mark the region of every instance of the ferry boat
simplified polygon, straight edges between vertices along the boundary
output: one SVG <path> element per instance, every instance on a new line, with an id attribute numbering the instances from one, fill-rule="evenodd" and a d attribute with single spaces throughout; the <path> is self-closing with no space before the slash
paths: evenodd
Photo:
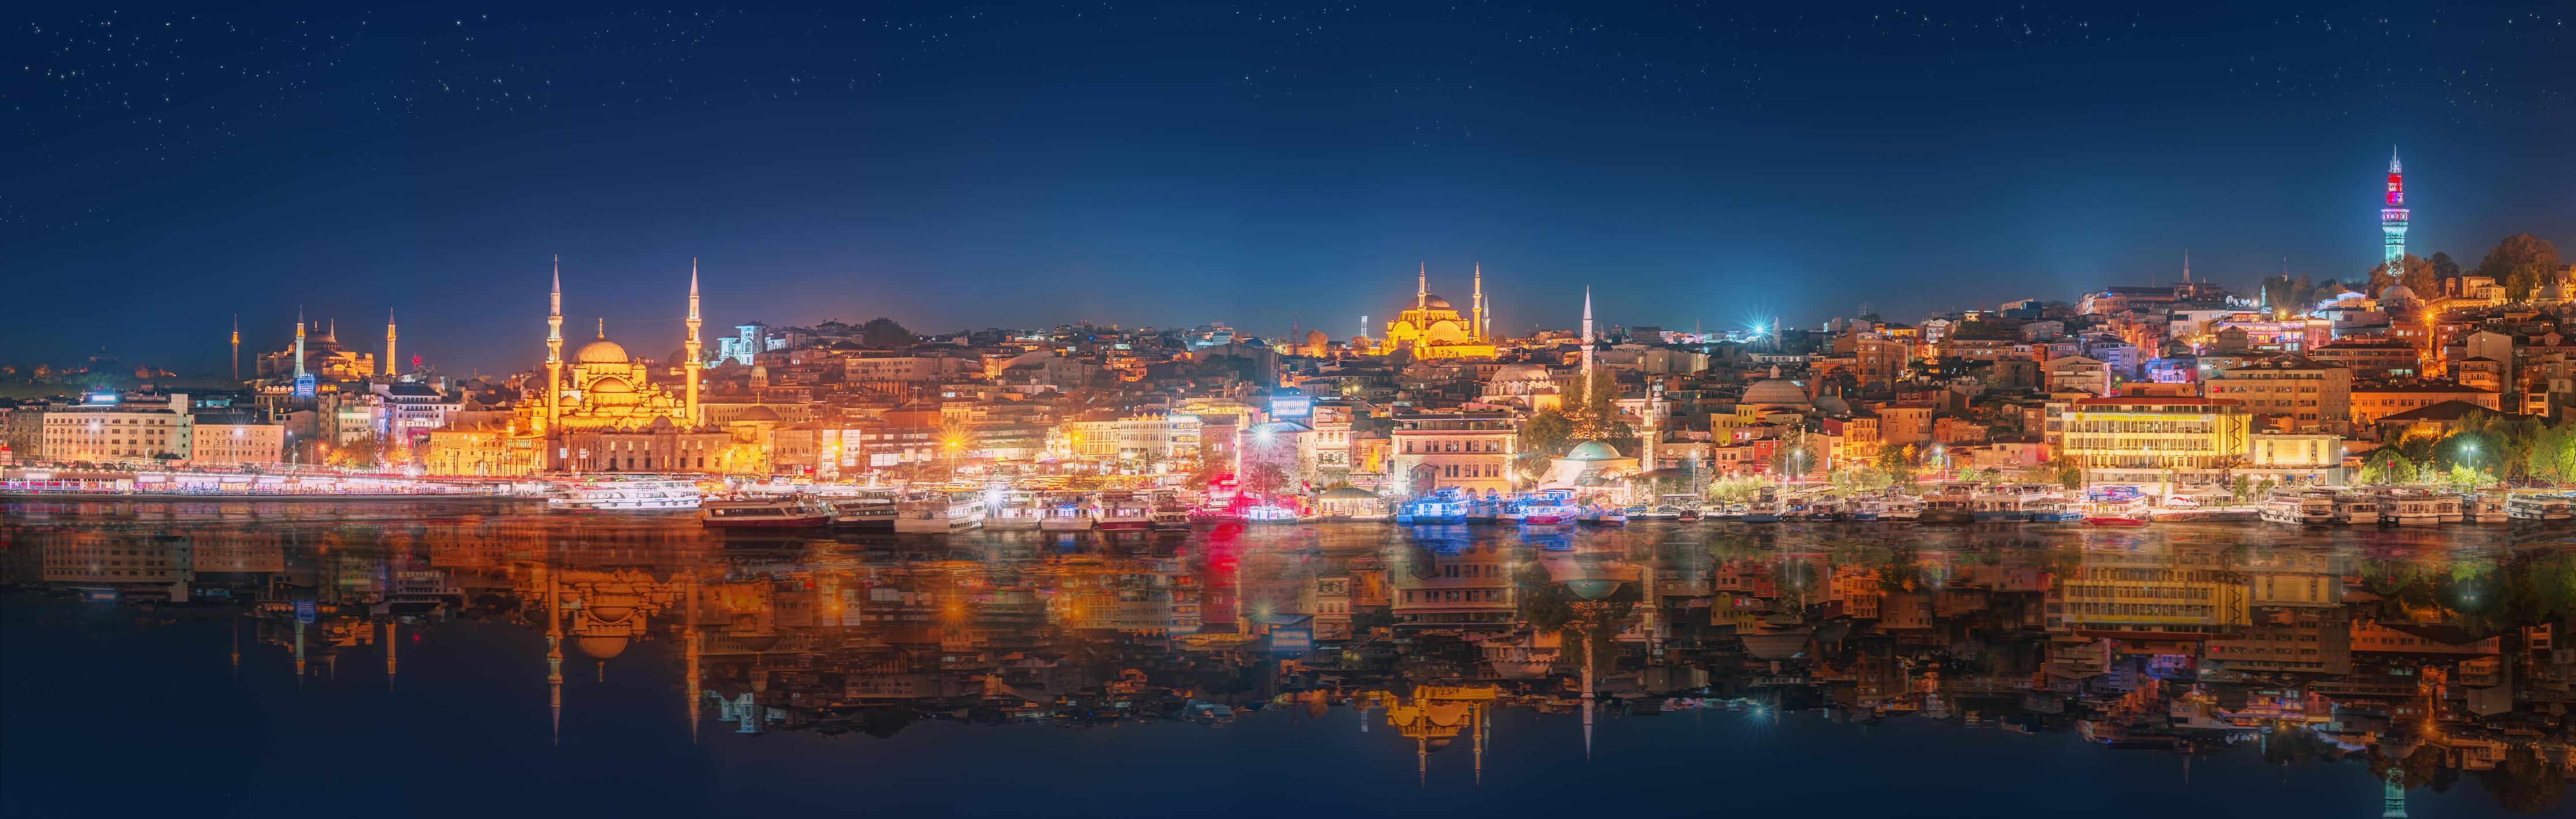
<path id="1" fill-rule="evenodd" d="M 1923 509 L 1919 519 L 1926 523 L 1969 523 L 1975 520 L 1972 497 L 1964 493 L 1936 493 L 1923 496 Z"/>
<path id="2" fill-rule="evenodd" d="M 893 494 L 883 491 L 867 491 L 854 495 L 829 498 L 823 501 L 830 515 L 830 524 L 836 527 L 885 530 L 892 528 L 896 515 L 896 502 Z"/>
<path id="3" fill-rule="evenodd" d="M 1039 528 L 1043 532 L 1091 531 L 1097 523 L 1098 509 L 1090 497 L 1083 495 L 1064 495 L 1050 498 L 1043 502 Z"/>
<path id="4" fill-rule="evenodd" d="M 1578 516 L 1578 522 L 1583 525 L 1600 526 L 1621 526 L 1627 522 L 1627 516 L 1624 509 L 1617 507 L 1605 507 L 1591 507 Z"/>
<path id="5" fill-rule="evenodd" d="M 1538 499 L 1527 502 L 1520 507 L 1520 523 L 1524 525 L 1539 526 L 1550 526 L 1571 523 L 1575 521 L 1576 510 L 1570 506 L 1563 505 L 1552 499 Z"/>
<path id="6" fill-rule="evenodd" d="M 1897 496 L 1864 501 L 1860 507 L 1861 513 L 1870 517 L 1857 519 L 1872 519 L 1885 522 L 1914 522 L 1921 518 L 1923 506 L 1919 500 L 1909 497 Z"/>
<path id="7" fill-rule="evenodd" d="M 2333 493 L 2313 490 L 2275 490 L 2266 497 L 2260 512 L 2260 518 L 2265 521 L 2288 525 L 2323 525 L 2335 522 L 2335 506 Z"/>
<path id="8" fill-rule="evenodd" d="M 1044 515 L 1044 509 L 1035 493 L 1020 491 L 1007 491 L 1000 494 L 989 510 L 983 528 L 1010 531 L 1033 531 L 1040 528 L 1040 522 Z"/>
<path id="9" fill-rule="evenodd" d="M 2469 522 L 2480 524 L 2494 524 L 2507 522 L 2510 518 L 2506 506 L 2506 500 L 2501 496 L 2485 493 L 2473 493 L 2461 499 L 2463 513 Z"/>
<path id="10" fill-rule="evenodd" d="M 1129 494 L 1107 496 L 1098 504 L 1099 515 L 1096 526 L 1102 530 L 1142 530 L 1150 528 L 1153 520 L 1151 502 L 1145 497 Z"/>
<path id="11" fill-rule="evenodd" d="M 2576 515 L 2576 502 L 2563 494 L 2517 493 L 2506 497 L 2504 504 L 2506 515 L 2513 520 L 2536 521 L 2550 521 L 2567 520 Z"/>
<path id="12" fill-rule="evenodd" d="M 1150 516 L 1150 528 L 1158 530 L 1187 530 L 1190 526 L 1189 514 L 1190 505 L 1175 492 L 1154 492 Z"/>
<path id="13" fill-rule="evenodd" d="M 1465 523 L 1467 500 L 1455 490 L 1443 490 L 1433 494 L 1407 501 L 1400 506 L 1396 516 L 1397 523 L 1414 524 L 1452 524 Z"/>
<path id="14" fill-rule="evenodd" d="M 547 509 L 562 511 L 611 511 L 626 512 L 687 511 L 699 508 L 704 496 L 694 479 L 637 478 L 611 478 L 607 479 L 581 479 L 562 486 L 546 499 Z"/>
<path id="15" fill-rule="evenodd" d="M 898 501 L 895 531 L 906 533 L 946 533 L 978 528 L 986 521 L 986 505 L 979 494 L 967 492 L 929 492 L 906 497 Z"/>
<path id="16" fill-rule="evenodd" d="M 2084 519 L 2083 513 L 2071 509 L 2065 501 L 2054 499 L 2039 501 L 2029 503 L 2029 521 L 2035 523 L 2056 523 L 2079 522 Z"/>
<path id="17" fill-rule="evenodd" d="M 2340 524 L 2370 524 L 2380 521 L 2379 506 L 2377 500 L 2370 495 L 2358 492 L 2345 492 L 2336 494 L 2334 505 L 2334 520 Z"/>
<path id="18" fill-rule="evenodd" d="M 2377 500 L 2377 520 L 2381 523 L 2413 526 L 2418 525 L 2434 525 L 2440 522 L 2442 504 L 2439 498 L 2429 493 L 2400 490 L 2389 490 L 2381 493 Z"/>
<path id="19" fill-rule="evenodd" d="M 808 528 L 826 526 L 831 520 L 830 510 L 820 502 L 809 498 L 791 496 L 744 500 L 721 500 L 704 502 L 701 508 L 701 523 L 708 528 Z"/>
<path id="20" fill-rule="evenodd" d="M 1302 522 L 1305 518 L 1295 507 L 1264 503 L 1246 508 L 1243 516 L 1246 523 L 1255 524 L 1290 524 Z"/>
<path id="21" fill-rule="evenodd" d="M 2469 503 L 2459 495 L 2448 493 L 2440 493 L 2435 496 L 2435 513 L 2440 523 L 2463 523 L 2467 521 Z"/>
<path id="22" fill-rule="evenodd" d="M 2013 493 L 1976 493 L 1969 496 L 1968 507 L 1973 522 L 2022 522 L 2029 520 L 2029 511 L 2023 508 L 2021 495 Z"/>

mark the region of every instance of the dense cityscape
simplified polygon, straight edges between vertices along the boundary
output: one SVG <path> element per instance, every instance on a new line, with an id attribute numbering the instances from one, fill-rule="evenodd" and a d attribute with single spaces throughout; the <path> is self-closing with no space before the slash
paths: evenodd
<path id="1" fill-rule="evenodd" d="M 2576 800 L 2576 366 L 2576 120 L 2564 3 L 2165 6 L 1625 4 L 983 3 L 215 6 L 151 1 L 11 9 L 0 247 L 12 301 L 0 344 L 0 793 L 13 814 L 735 816 L 866 813 L 1178 816 L 1726 814 L 2489 817 L 2569 814 Z"/>

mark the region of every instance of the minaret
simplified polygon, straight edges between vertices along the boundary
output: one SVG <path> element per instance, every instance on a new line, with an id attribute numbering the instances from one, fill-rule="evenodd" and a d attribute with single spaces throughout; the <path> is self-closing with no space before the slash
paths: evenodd
<path id="1" fill-rule="evenodd" d="M 385 624 L 385 669 L 388 690 L 393 690 L 397 675 L 398 620 L 388 620 Z"/>
<path id="2" fill-rule="evenodd" d="M 385 336 L 386 346 L 384 373 L 390 382 L 397 374 L 397 334 L 393 311 L 389 309 L 388 316 L 388 322 Z"/>
<path id="3" fill-rule="evenodd" d="M 1427 263 L 1423 263 L 1418 269 L 1417 290 L 1417 311 L 1427 311 Z"/>
<path id="4" fill-rule="evenodd" d="M 549 702 L 551 717 L 551 728 L 554 744 L 560 745 L 560 720 L 562 701 L 562 662 L 564 657 L 562 647 L 563 636 L 561 614 L 559 610 L 560 596 L 555 579 L 541 564 L 535 570 L 546 575 L 545 582 L 547 627 L 546 646 L 547 673 L 546 678 L 549 688 Z"/>
<path id="5" fill-rule="evenodd" d="M 239 352 L 240 336 L 238 328 L 238 314 L 235 314 L 230 339 L 230 352 L 232 377 L 235 382 L 239 382 Z"/>
<path id="6" fill-rule="evenodd" d="M 563 350 L 559 254 L 555 259 L 550 305 L 547 367 L 548 373 L 548 384 L 546 396 L 546 424 L 543 431 L 550 439 L 559 421 L 562 386 Z M 552 444 L 548 443 L 544 448 L 548 451 L 540 453 L 540 462 L 553 465 Z"/>
<path id="7" fill-rule="evenodd" d="M 1582 385 L 1583 393 L 1578 400 L 1588 402 L 1592 388 L 1592 380 L 1594 376 L 1594 327 L 1591 295 L 1587 286 L 1585 295 L 1582 319 L 1581 360 Z"/>
<path id="8" fill-rule="evenodd" d="M 2392 766 L 2383 774 L 2384 786 L 2382 819 L 2407 819 L 2403 768 Z"/>
<path id="9" fill-rule="evenodd" d="M 294 376 L 300 380 L 305 374 L 305 349 L 306 325 L 301 308 L 299 307 L 293 354 Z"/>
<path id="10" fill-rule="evenodd" d="M 2384 260 L 2388 274 L 2393 278 L 2402 278 L 2404 273 L 2405 239 L 2409 222 L 2409 209 L 2405 206 L 2402 179 L 2402 166 L 2393 147 L 2387 174 L 2384 206 L 2381 211 L 2384 245 Z"/>
<path id="11" fill-rule="evenodd" d="M 700 334 L 701 322 L 697 259 L 693 257 L 688 302 L 688 309 L 685 323 L 687 335 L 683 347 L 685 360 L 680 369 L 685 379 L 685 395 L 687 419 L 692 426 L 702 424 L 700 412 L 700 390 L 701 368 L 699 364 L 702 344 Z"/>
<path id="12" fill-rule="evenodd" d="M 1481 285 L 1481 263 L 1476 263 L 1474 275 L 1474 290 L 1471 300 L 1473 309 L 1471 340 L 1480 343 L 1485 342 L 1486 332 L 1486 313 Z"/>

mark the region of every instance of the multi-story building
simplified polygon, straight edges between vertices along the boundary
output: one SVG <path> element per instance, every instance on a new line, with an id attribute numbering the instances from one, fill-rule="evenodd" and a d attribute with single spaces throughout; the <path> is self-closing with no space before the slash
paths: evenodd
<path id="1" fill-rule="evenodd" d="M 2453 384 L 2367 384 L 2351 387 L 2349 418 L 2354 430 L 2370 429 L 2383 417 L 2452 401 L 2469 403 L 2491 411 L 2498 411 L 2502 397 L 2495 391 Z"/>
<path id="2" fill-rule="evenodd" d="M 2059 457 L 2071 457 L 2084 466 L 2091 482 L 2153 484 L 2169 481 L 2177 470 L 2215 470 L 2246 454 L 2252 419 L 2236 401 L 2225 399 L 2123 396 L 2079 399 L 2065 412 Z"/>
<path id="3" fill-rule="evenodd" d="M 1389 480 L 1404 491 L 1420 494 L 1451 486 L 1473 492 L 1510 491 L 1515 479 L 1510 463 L 1518 454 L 1518 426 L 1512 413 L 1451 411 L 1395 415 Z"/>
<path id="4" fill-rule="evenodd" d="M 284 456 L 284 426 L 266 422 L 246 411 L 221 413 L 200 413 L 193 417 L 188 460 L 196 466 L 238 466 L 280 463 Z"/>
<path id="5" fill-rule="evenodd" d="M 165 403 L 124 404 L 109 396 L 82 403 L 55 407 L 42 414 L 44 434 L 42 450 L 47 459 L 69 461 L 122 461 L 177 460 L 189 457 L 193 417 L 189 398 L 186 394 L 172 394 Z"/>
<path id="6" fill-rule="evenodd" d="M 2282 355 L 2215 372 L 2206 379 L 2203 389 L 2206 397 L 2236 400 L 2268 427 L 2283 431 L 2347 432 L 2351 416 L 2353 387 L 2351 370 L 2296 356 Z"/>
<path id="7" fill-rule="evenodd" d="M 2049 631 L 2072 632 L 2080 636 L 2132 640 L 2172 640 L 2197 641 L 2231 633 L 2249 623 L 2248 588 L 2216 550 L 2193 546 L 2167 554 L 2111 552 L 2088 553 L 2082 566 L 2051 584 L 2046 594 L 2046 624 Z"/>
<path id="8" fill-rule="evenodd" d="M 1408 551 L 1388 572 L 1393 580 L 1392 610 L 1396 628 L 1423 628 L 1510 629 L 1518 614 L 1509 556 L 1499 545 L 1463 545 L 1454 549 L 1417 549 Z"/>
<path id="9" fill-rule="evenodd" d="M 2320 345 L 2310 351 L 2309 357 L 2318 363 L 2331 364 L 2346 368 L 2358 379 L 2375 379 L 2415 377 L 2421 374 L 2421 346 L 2400 341 L 2386 340 L 2346 340 Z"/>

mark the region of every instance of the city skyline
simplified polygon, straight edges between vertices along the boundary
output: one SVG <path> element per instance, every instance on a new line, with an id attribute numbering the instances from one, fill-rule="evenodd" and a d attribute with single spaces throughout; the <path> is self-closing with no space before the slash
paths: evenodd
<path id="1" fill-rule="evenodd" d="M 2392 143 L 2409 159 L 2410 248 L 2469 264 L 2506 234 L 2569 239 L 2576 160 L 2547 147 L 2572 116 L 2552 78 L 2564 20 L 2534 9 L 2471 15 L 2399 8 L 2312 15 L 2250 11 L 2235 19 L 1955 11 L 1797 16 L 1644 10 L 1598 12 L 1197 10 L 1172 16 L 928 9 L 618 16 L 336 12 L 332 14 L 73 12 L 20 29 L 32 59 L 12 94 L 57 113 L 11 135 L 39 163 L 0 216 L 33 301 L 70 301 L 88 281 L 119 280 L 142 325 L 30 321 L 0 331 L 14 364 L 73 361 L 104 346 L 127 361 L 218 374 L 235 313 L 253 350 L 274 349 L 301 304 L 316 319 L 402 315 L 405 348 L 449 373 L 524 371 L 548 258 L 560 253 L 567 281 L 613 335 L 677 337 L 680 318 L 661 295 L 701 259 L 710 322 L 795 325 L 889 317 L 922 331 L 1077 323 L 1184 327 L 1217 320 L 1269 338 L 1296 324 L 1343 337 L 1405 304 L 1404 269 L 1425 265 L 1444 296 L 1482 267 L 1498 334 L 1570 326 L 1574 292 L 1592 286 L 1605 323 L 1722 329 L 1769 316 L 1807 327 L 1870 302 L 1893 319 L 2027 298 L 2071 300 L 2097 284 L 2172 281 L 2188 251 L 2195 274 L 2240 290 L 2278 271 L 2351 281 L 2377 263 L 2377 171 Z M 1852 45 L 1811 55 L 1752 34 Z M 582 60 L 543 57 L 558 37 L 589 45 Z M 1178 41 L 1191 46 L 1147 57 L 1128 45 Z M 659 98 L 618 90 L 652 80 Z"/>

